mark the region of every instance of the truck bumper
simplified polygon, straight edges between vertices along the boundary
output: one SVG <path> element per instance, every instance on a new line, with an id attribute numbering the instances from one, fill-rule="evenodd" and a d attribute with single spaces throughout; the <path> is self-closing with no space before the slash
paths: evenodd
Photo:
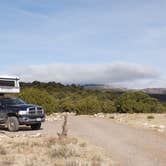
<path id="1" fill-rule="evenodd" d="M 43 122 L 45 121 L 45 116 L 35 117 L 22 116 L 18 118 L 19 120 L 20 125 L 29 125 Z"/>

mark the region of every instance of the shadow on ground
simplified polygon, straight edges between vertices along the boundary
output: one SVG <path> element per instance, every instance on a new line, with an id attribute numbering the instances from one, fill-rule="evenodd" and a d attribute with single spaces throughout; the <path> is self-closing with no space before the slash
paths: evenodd
<path id="1" fill-rule="evenodd" d="M 34 130 L 32 130 L 30 126 L 20 126 L 19 129 L 19 131 L 36 131 Z M 0 125 L 0 131 L 4 131 L 8 132 L 8 130 L 4 125 Z M 37 131 L 43 130 L 43 128 L 39 129 L 41 130 L 36 130 Z"/>

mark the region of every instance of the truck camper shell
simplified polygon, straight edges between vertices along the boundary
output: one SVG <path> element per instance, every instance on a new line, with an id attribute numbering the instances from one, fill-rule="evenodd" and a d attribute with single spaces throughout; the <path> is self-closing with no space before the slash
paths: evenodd
<path id="1" fill-rule="evenodd" d="M 19 81 L 20 80 L 19 77 L 13 76 L 1 76 L 0 74 L 0 95 L 11 93 L 18 93 L 20 92 L 20 88 Z"/>

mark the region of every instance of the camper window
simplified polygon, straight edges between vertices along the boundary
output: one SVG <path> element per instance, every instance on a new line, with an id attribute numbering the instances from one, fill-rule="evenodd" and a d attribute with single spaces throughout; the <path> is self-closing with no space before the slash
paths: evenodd
<path id="1" fill-rule="evenodd" d="M 15 86 L 15 82 L 14 81 L 10 81 L 0 80 L 0 86 L 7 86 L 14 87 Z"/>

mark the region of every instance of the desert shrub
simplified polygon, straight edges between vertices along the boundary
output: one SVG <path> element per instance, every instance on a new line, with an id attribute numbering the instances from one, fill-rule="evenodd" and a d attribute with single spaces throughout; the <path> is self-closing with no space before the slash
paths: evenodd
<path id="1" fill-rule="evenodd" d="M 36 81 L 31 83 L 21 83 L 22 88 L 19 97 L 23 98 L 26 102 L 42 105 L 48 114 L 55 112 L 60 112 L 67 111 L 69 112 L 74 111 L 78 114 L 92 114 L 100 112 L 109 113 L 119 112 L 120 113 L 159 113 L 166 112 L 166 104 L 164 103 L 161 104 L 157 99 L 151 97 L 147 94 L 143 92 L 131 92 L 131 91 L 123 93 L 121 92 L 96 90 L 88 89 L 78 85 L 63 85 L 59 83 L 51 82 L 45 83 Z"/>
<path id="2" fill-rule="evenodd" d="M 155 119 L 155 117 L 151 115 L 147 116 L 147 119 Z"/>
<path id="3" fill-rule="evenodd" d="M 118 112 L 123 113 L 151 113 L 164 112 L 164 108 L 158 100 L 151 97 L 143 92 L 127 92 L 123 94 L 117 99 L 116 105 L 117 105 Z"/>
<path id="4" fill-rule="evenodd" d="M 110 100 L 106 100 L 101 103 L 102 111 L 102 112 L 107 113 L 115 113 L 117 111 L 116 106 L 114 102 L 115 101 Z"/>
<path id="5" fill-rule="evenodd" d="M 102 109 L 101 106 L 100 102 L 97 98 L 97 97 L 92 96 L 88 96 L 88 97 L 80 99 L 81 100 L 77 101 L 76 106 L 76 113 L 80 115 L 81 114 L 92 114 L 101 112 Z"/>
<path id="6" fill-rule="evenodd" d="M 65 159 L 77 156 L 77 154 L 75 150 L 75 149 L 72 148 L 72 145 L 71 147 L 66 145 L 58 145 L 57 143 L 57 145 L 51 148 L 50 155 L 51 158 L 65 158 Z"/>
<path id="7" fill-rule="evenodd" d="M 61 99 L 59 103 L 59 107 L 61 112 L 71 112 L 75 110 L 75 106 L 72 100 L 73 99 L 66 97 L 68 98 Z"/>

